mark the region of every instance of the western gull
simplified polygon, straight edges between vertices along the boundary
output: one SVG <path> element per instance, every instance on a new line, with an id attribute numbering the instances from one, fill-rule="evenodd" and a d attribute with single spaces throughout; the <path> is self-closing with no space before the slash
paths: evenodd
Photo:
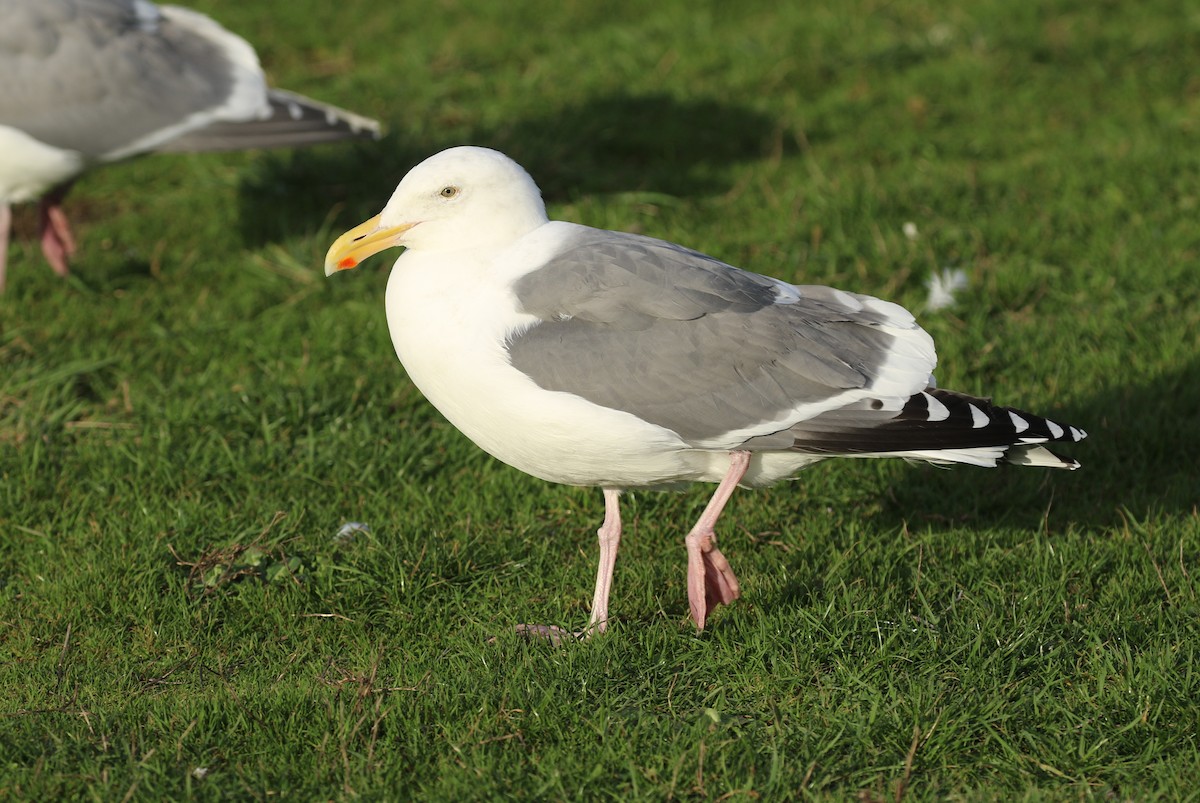
<path id="1" fill-rule="evenodd" d="M 589 624 L 574 635 L 557 627 L 521 625 L 521 630 L 558 640 L 605 631 L 614 564 L 622 531 L 618 497 L 625 488 L 667 488 L 693 482 L 717 482 L 716 492 L 685 540 L 690 614 L 701 630 L 712 607 L 738 599 L 740 584 L 717 544 L 715 524 L 736 486 L 763 487 L 831 457 L 887 457 L 991 467 L 1003 463 L 1075 469 L 1078 462 L 1052 453 L 1043 443 L 1082 441 L 1083 429 L 935 386 L 931 373 L 936 361 L 933 341 L 909 312 L 892 302 L 822 286 L 796 285 L 736 268 L 696 251 L 661 240 L 548 219 L 537 185 L 519 165 L 496 150 L 457 146 L 426 159 L 404 177 L 381 213 L 339 237 L 326 255 L 325 274 L 356 267 L 366 257 L 393 246 L 404 246 L 386 285 L 386 315 L 395 350 L 412 381 L 445 417 L 485 451 L 511 466 L 547 481 L 603 488 L 606 515 L 598 532 L 600 559 Z"/>
<path id="2" fill-rule="evenodd" d="M 41 246 L 54 271 L 65 276 L 75 244 L 60 204 L 73 181 L 90 167 L 153 151 L 202 151 L 301 146 L 349 138 L 380 136 L 377 121 L 283 90 L 269 89 L 255 52 L 247 42 L 202 14 L 176 6 L 157 6 L 147 0 L 0 0 L 0 211 L 0 293 L 4 287 L 8 239 L 12 220 L 10 204 L 40 199 Z"/>

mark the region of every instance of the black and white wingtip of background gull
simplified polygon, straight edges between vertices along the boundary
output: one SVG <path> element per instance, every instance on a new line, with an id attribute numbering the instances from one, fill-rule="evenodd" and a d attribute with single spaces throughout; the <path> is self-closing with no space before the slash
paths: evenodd
<path id="1" fill-rule="evenodd" d="M 933 385 L 933 340 L 900 305 L 823 286 L 795 285 L 738 269 L 675 243 L 547 219 L 538 188 L 521 166 L 494 150 L 463 146 L 439 153 L 410 170 L 380 214 L 341 236 L 326 254 L 326 274 L 355 267 L 366 257 L 392 246 L 404 246 L 387 282 L 386 313 L 395 350 L 413 382 L 453 424 L 494 457 L 548 482 L 602 487 L 607 511 L 599 532 L 600 560 L 590 622 L 576 637 L 604 630 L 621 525 L 618 496 L 623 489 L 669 487 L 692 482 L 717 482 L 713 498 L 685 539 L 690 614 L 699 629 L 714 606 L 739 597 L 738 579 L 717 546 L 714 527 L 735 486 L 767 486 L 816 462 L 833 457 L 889 457 L 990 467 L 1005 463 L 1075 470 L 1079 463 L 1053 453 L 1046 444 L 1081 442 L 1083 429 Z M 571 634 L 556 627 L 521 626 L 557 641 Z"/>
<path id="2" fill-rule="evenodd" d="M 12 204 L 40 199 L 41 249 L 56 272 L 65 275 L 75 244 L 60 204 L 72 182 L 90 167 L 154 151 L 202 151 L 303 146 L 352 138 L 379 138 L 380 125 L 374 120 L 289 92 L 268 88 L 256 54 L 248 43 L 204 15 L 176 6 L 157 6 L 145 0 L 0 0 L 0 283 L 3 291 Z"/>

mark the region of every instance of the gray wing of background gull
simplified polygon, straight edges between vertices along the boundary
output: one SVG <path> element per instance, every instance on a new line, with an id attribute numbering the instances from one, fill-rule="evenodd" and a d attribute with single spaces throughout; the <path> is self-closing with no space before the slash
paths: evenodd
<path id="1" fill-rule="evenodd" d="M 572 393 L 604 407 L 621 410 L 677 433 L 686 443 L 703 448 L 719 441 L 739 449 L 803 451 L 816 455 L 898 453 L 1009 445 L 1020 432 L 1027 443 L 1082 439 L 1082 432 L 980 399 L 927 386 L 935 360 L 931 341 L 906 311 L 873 298 L 819 286 L 797 286 L 737 269 L 700 253 L 667 242 L 641 236 L 581 227 L 573 242 L 549 262 L 518 280 L 513 288 L 521 308 L 541 321 L 511 337 L 507 345 L 512 364 L 544 389 Z M 1025 450 L 1019 447 L 1010 455 L 994 454 L 1020 463 Z M 730 433 L 743 433 L 740 442 L 729 444 Z"/>
<path id="2" fill-rule="evenodd" d="M 299 145 L 355 137 L 378 137 L 378 122 L 295 94 L 268 89 L 252 47 L 203 15 L 175 6 L 158 7 L 144 0 L 0 0 L 0 124 L 16 128 L 44 144 L 82 154 L 87 163 L 109 161 L 152 150 L 208 150 Z"/>

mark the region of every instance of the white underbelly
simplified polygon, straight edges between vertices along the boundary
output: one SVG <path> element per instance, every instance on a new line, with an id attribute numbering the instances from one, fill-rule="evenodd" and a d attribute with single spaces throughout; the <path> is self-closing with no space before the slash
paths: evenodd
<path id="1" fill-rule="evenodd" d="M 0 176 L 0 202 L 18 203 L 37 199 L 49 189 L 77 175 L 83 169 L 84 159 L 78 152 L 56 148 L 41 143 L 15 128 L 0 125 L 0 159 L 4 166 Z"/>
<path id="2" fill-rule="evenodd" d="M 699 479 L 695 458 L 675 434 L 623 412 L 600 407 L 572 394 L 543 390 L 506 362 L 499 348 L 485 355 L 473 350 L 432 354 L 424 349 L 413 349 L 403 336 L 394 338 L 394 344 L 411 380 L 440 412 L 478 446 L 505 463 L 542 479 L 566 484 L 629 487 Z"/>

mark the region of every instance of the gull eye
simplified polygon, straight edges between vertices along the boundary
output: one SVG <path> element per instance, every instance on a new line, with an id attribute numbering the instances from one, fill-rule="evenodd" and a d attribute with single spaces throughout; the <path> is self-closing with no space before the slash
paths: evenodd
<path id="1" fill-rule="evenodd" d="M 460 191 L 458 187 L 451 185 L 443 188 L 439 191 L 440 196 L 447 199 L 455 197 Z"/>

